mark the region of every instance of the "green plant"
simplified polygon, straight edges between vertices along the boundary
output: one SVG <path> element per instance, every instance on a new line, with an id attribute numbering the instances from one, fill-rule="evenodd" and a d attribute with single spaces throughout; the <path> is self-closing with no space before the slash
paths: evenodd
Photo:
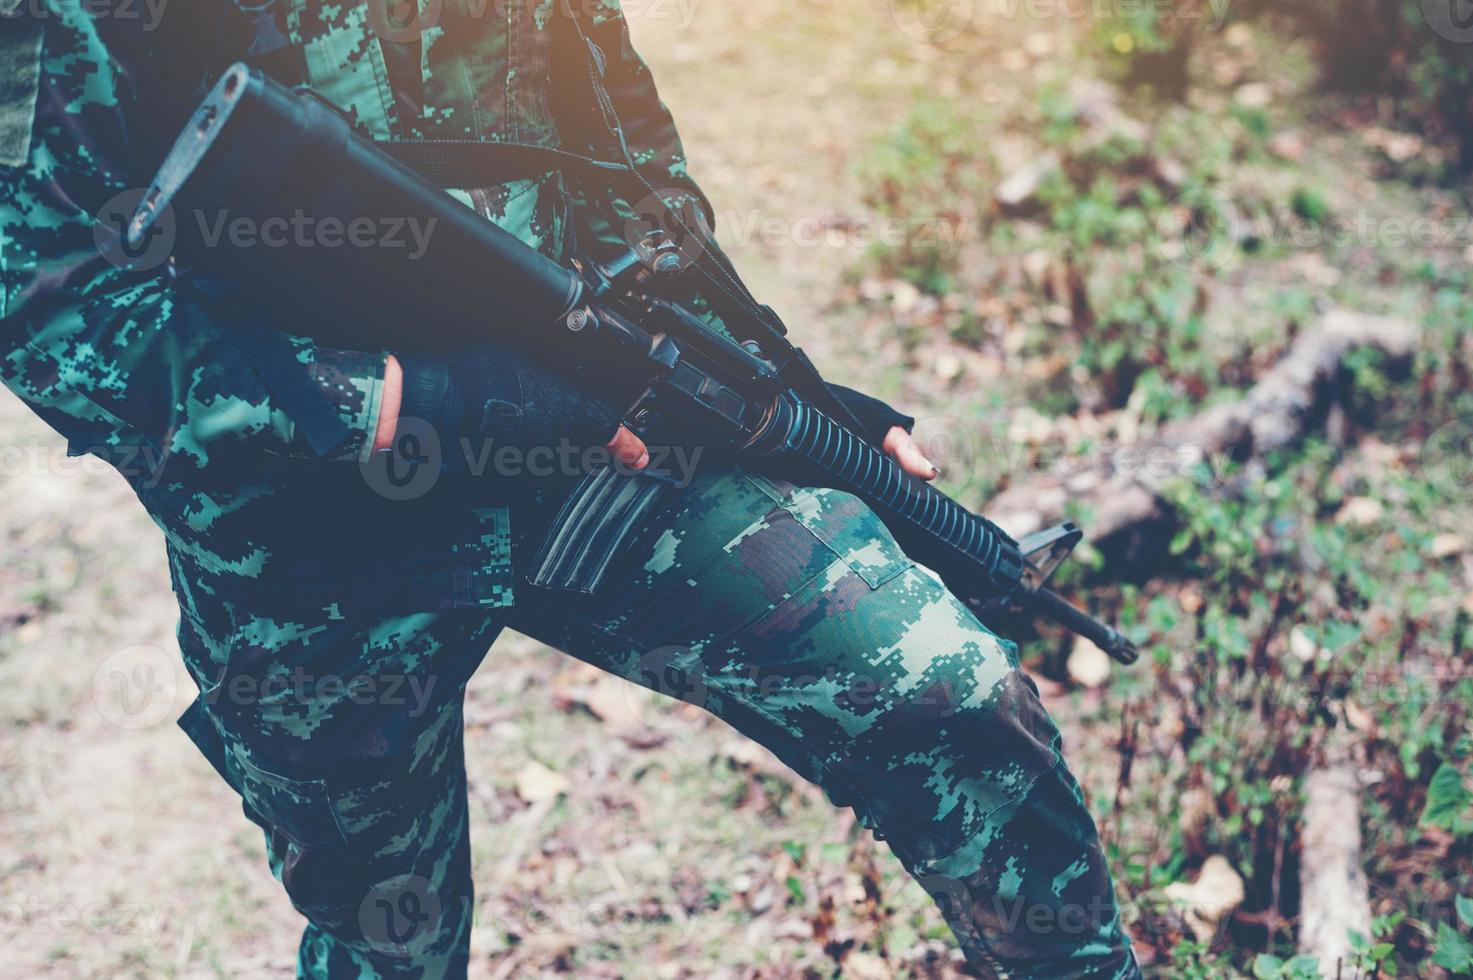
<path id="1" fill-rule="evenodd" d="M 866 188 L 865 201 L 881 218 L 904 231 L 897 244 L 884 239 L 873 246 L 869 255 L 884 273 L 901 277 L 929 293 L 943 293 L 952 286 L 958 247 L 978 220 L 978 205 L 997 177 L 987 148 L 988 119 L 969 104 L 947 99 L 916 104 L 893 133 L 875 145 L 860 164 L 860 179 Z"/>

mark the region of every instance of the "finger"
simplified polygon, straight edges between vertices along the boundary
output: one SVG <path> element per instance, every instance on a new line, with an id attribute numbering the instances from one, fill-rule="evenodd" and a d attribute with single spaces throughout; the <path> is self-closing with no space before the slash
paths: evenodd
<path id="1" fill-rule="evenodd" d="M 921 479 L 930 480 L 939 475 L 939 469 L 928 459 L 912 436 L 899 426 L 894 426 L 888 431 L 883 444 L 884 450 L 896 460 L 906 472 Z"/>
<path id="2" fill-rule="evenodd" d="M 621 464 L 631 469 L 639 470 L 648 465 L 650 457 L 646 444 L 636 435 L 626 427 L 620 426 L 615 435 L 605 446 Z"/>

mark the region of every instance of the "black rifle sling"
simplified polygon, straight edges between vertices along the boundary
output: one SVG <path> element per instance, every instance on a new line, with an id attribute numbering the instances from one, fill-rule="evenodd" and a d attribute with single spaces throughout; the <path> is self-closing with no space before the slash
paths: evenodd
<path id="1" fill-rule="evenodd" d="M 470 189 L 537 177 L 554 170 L 570 171 L 578 175 L 643 194 L 646 185 L 640 175 L 627 164 L 604 160 L 565 149 L 518 142 L 496 142 L 473 140 L 377 140 L 374 144 L 387 154 L 414 170 L 427 180 L 443 188 Z M 710 210 L 710 203 L 695 185 L 682 188 L 698 196 L 703 208 Z"/>

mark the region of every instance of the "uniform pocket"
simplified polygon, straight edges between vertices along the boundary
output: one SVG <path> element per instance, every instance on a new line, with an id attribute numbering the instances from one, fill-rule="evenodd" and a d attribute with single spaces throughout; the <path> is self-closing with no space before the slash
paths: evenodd
<path id="1" fill-rule="evenodd" d="M 214 689 L 201 694 L 178 721 L 181 728 L 226 782 L 241 796 L 246 816 L 269 832 L 279 833 L 304 850 L 347 840 L 345 830 L 325 780 L 294 778 L 270 770 L 254 758 L 247 747 L 224 736 L 219 725 L 205 706 Z"/>
<path id="2" fill-rule="evenodd" d="M 237 746 L 235 752 L 227 753 L 227 769 L 234 768 L 239 775 L 239 788 L 246 806 L 264 819 L 266 823 L 303 849 L 344 842 L 346 835 L 324 780 L 292 778 L 271 771 L 251 761 L 242 748 Z"/>
<path id="3" fill-rule="evenodd" d="M 881 520 L 861 499 L 850 493 L 826 488 L 803 487 L 752 474 L 744 474 L 748 482 L 788 513 L 828 548 L 872 589 L 877 589 L 909 568 L 914 564 L 899 546 Z"/>

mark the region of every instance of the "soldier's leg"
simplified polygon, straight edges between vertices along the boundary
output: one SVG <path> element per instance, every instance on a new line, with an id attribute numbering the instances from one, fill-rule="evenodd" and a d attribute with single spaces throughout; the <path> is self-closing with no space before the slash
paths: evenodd
<path id="1" fill-rule="evenodd" d="M 969 960 L 986 975 L 1029 977 L 1136 976 L 1096 832 L 1076 782 L 1059 756 L 1059 736 L 1011 647 L 991 634 L 929 572 L 909 562 L 874 515 L 851 495 L 789 487 L 733 470 L 701 477 L 640 534 L 601 595 L 583 601 L 522 589 L 510 624 L 615 673 L 702 705 L 769 748 L 878 832 L 941 906 Z"/>
<path id="2" fill-rule="evenodd" d="M 298 976 L 315 978 L 464 977 L 473 906 L 462 746 L 463 688 L 499 629 L 493 618 L 475 610 L 364 621 L 327 617 L 266 615 L 219 604 L 188 603 L 179 633 L 187 662 L 204 693 L 179 722 L 242 799 L 246 815 L 264 829 L 270 867 L 308 923 L 299 948 Z"/>

